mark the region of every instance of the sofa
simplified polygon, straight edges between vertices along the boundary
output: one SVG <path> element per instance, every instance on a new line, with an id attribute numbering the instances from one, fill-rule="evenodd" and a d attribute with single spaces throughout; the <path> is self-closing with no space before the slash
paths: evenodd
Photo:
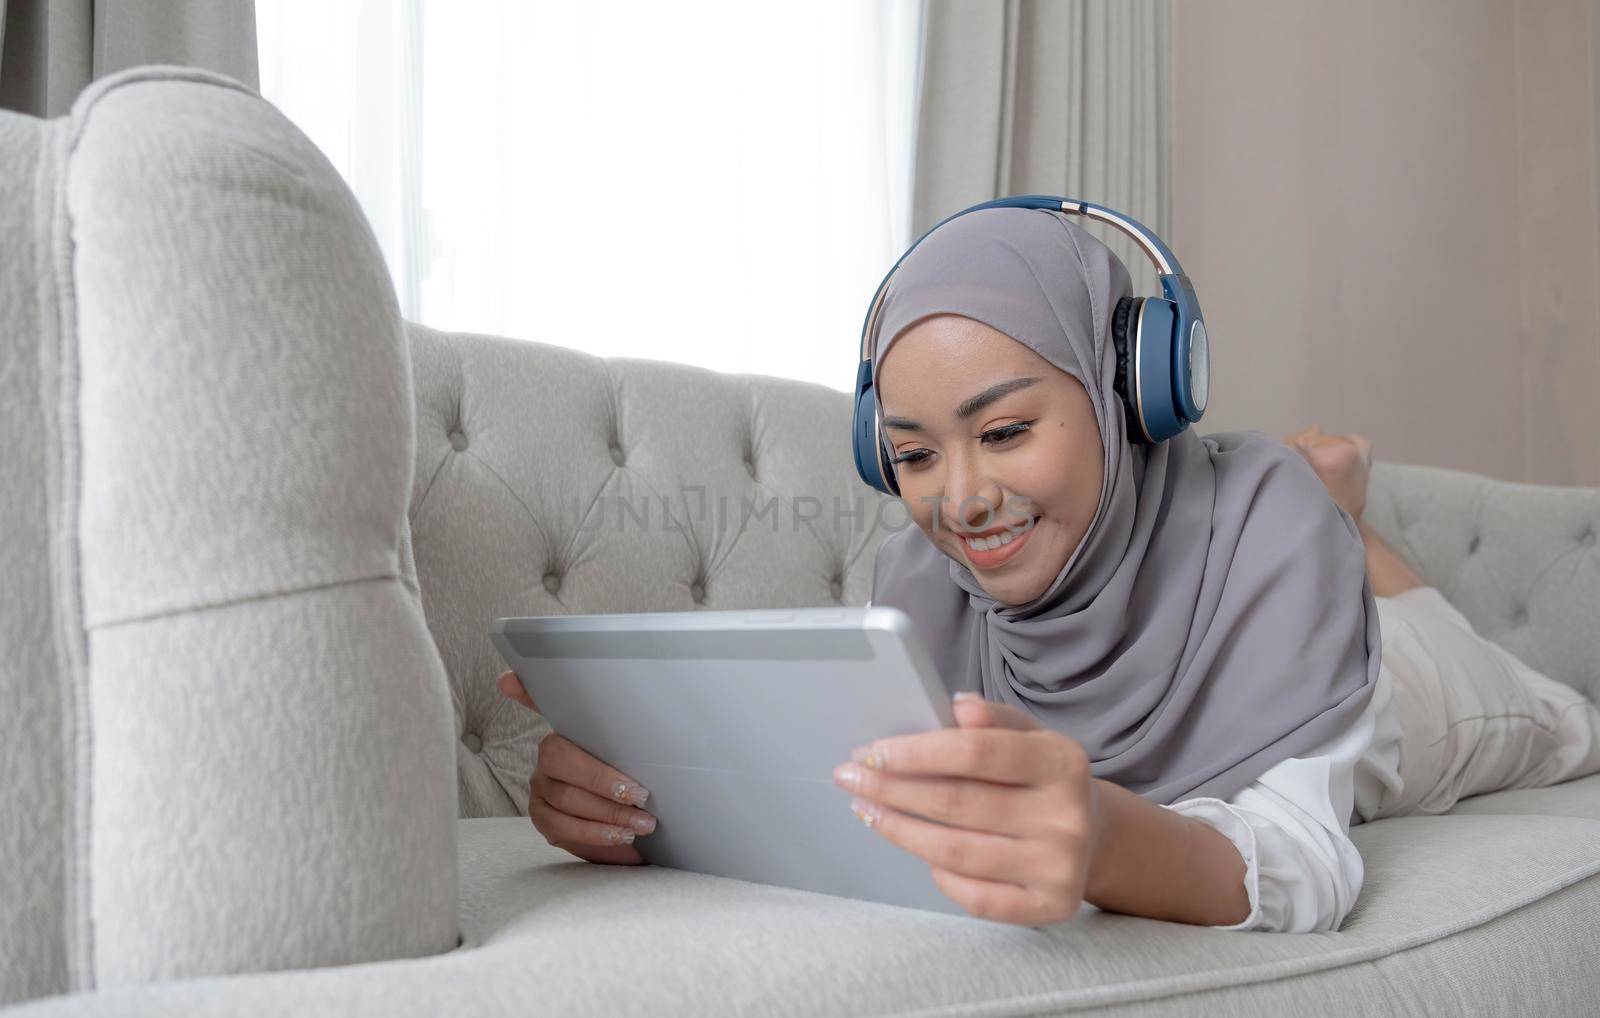
<path id="1" fill-rule="evenodd" d="M 1391 818 L 1352 829 L 1368 867 L 1361 896 L 1340 931 L 1318 934 L 1228 932 L 1083 909 L 1070 921 L 1033 929 L 661 868 L 591 865 L 547 844 L 525 816 L 528 781 L 547 723 L 499 696 L 488 625 L 501 615 L 864 604 L 877 542 L 905 519 L 855 478 L 848 448 L 850 396 L 815 385 L 635 359 L 604 359 L 529 340 L 441 332 L 403 321 L 378 247 L 354 199 L 323 156 L 269 104 L 235 81 L 196 71 L 152 66 L 101 79 L 58 121 L 0 113 L 0 1000 L 8 1015 L 791 1015 L 1590 1014 L 1600 993 L 1600 777 L 1464 799 L 1450 815 Z M 1456 470 L 1379 462 L 1367 511 L 1374 526 L 1487 635 L 1546 673 L 1593 696 L 1600 688 L 1600 491 L 1502 482 Z"/>

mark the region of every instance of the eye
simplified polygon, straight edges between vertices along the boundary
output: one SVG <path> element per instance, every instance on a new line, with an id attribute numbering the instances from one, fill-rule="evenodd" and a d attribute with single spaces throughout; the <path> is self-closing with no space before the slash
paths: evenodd
<path id="1" fill-rule="evenodd" d="M 1029 430 L 1033 421 L 1021 421 L 990 429 L 982 433 L 980 440 L 983 444 L 992 447 L 1002 446 Z"/>
<path id="2" fill-rule="evenodd" d="M 932 456 L 932 451 L 925 448 L 914 448 L 898 455 L 891 460 L 892 465 L 908 464 L 915 468 L 925 465 L 927 460 Z"/>

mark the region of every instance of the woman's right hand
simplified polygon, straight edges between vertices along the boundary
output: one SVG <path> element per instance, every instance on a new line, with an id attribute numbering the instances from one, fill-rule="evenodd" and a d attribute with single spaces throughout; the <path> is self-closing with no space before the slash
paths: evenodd
<path id="1" fill-rule="evenodd" d="M 656 818 L 641 807 L 649 794 L 642 786 L 553 731 L 539 743 L 536 765 L 529 789 L 529 817 L 550 844 L 590 862 L 639 866 L 645 862 L 632 840 L 655 829 Z M 509 669 L 498 677 L 499 692 L 532 710 L 538 710 L 517 675 Z"/>

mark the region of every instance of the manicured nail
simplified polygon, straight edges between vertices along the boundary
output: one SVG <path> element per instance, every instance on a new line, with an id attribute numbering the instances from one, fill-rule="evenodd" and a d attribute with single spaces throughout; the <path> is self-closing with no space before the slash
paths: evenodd
<path id="1" fill-rule="evenodd" d="M 881 818 L 881 809 L 878 804 L 858 798 L 851 798 L 850 807 L 857 817 L 868 827 L 873 827 Z"/>
<path id="2" fill-rule="evenodd" d="M 628 824 L 640 833 L 648 834 L 654 830 L 657 822 L 655 817 L 651 815 L 634 815 L 629 817 Z"/>
<path id="3" fill-rule="evenodd" d="M 614 827 L 607 827 L 603 836 L 608 840 L 614 843 L 625 844 L 631 844 L 635 838 L 635 832 Z"/>
<path id="4" fill-rule="evenodd" d="M 957 701 L 972 701 L 981 700 L 982 698 L 979 694 L 969 691 L 961 691 L 953 694 L 953 699 Z"/>
<path id="5" fill-rule="evenodd" d="M 846 789 L 855 790 L 860 786 L 862 775 L 859 767 L 852 763 L 850 764 L 842 764 L 835 768 L 833 775 L 836 782 Z"/>
<path id="6" fill-rule="evenodd" d="M 649 797 L 650 792 L 636 783 L 623 781 L 614 783 L 612 790 L 613 797 L 619 801 L 626 802 L 636 806 L 642 806 Z"/>
<path id="7" fill-rule="evenodd" d="M 886 765 L 886 753 L 880 748 L 874 745 L 855 748 L 851 754 L 851 761 L 876 769 L 883 769 Z"/>

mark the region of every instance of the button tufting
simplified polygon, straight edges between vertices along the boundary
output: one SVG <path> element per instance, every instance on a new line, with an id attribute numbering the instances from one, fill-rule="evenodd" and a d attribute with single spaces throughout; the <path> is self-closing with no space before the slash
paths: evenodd
<path id="1" fill-rule="evenodd" d="M 1478 535 L 1474 534 L 1470 540 L 1467 551 L 1470 554 L 1475 552 L 1479 546 L 1480 540 Z"/>
<path id="2" fill-rule="evenodd" d="M 693 600 L 697 603 L 703 603 L 705 596 L 705 590 L 702 584 L 697 582 L 690 585 L 690 593 Z"/>
<path id="3" fill-rule="evenodd" d="M 834 579 L 830 585 L 830 592 L 832 597 L 836 600 L 842 600 L 843 592 L 843 586 L 839 579 Z"/>
<path id="4" fill-rule="evenodd" d="M 561 585 L 561 580 L 558 574 L 552 572 L 544 575 L 542 579 L 543 585 L 547 592 L 553 595 L 559 592 Z"/>
<path id="5" fill-rule="evenodd" d="M 462 737 L 462 743 L 469 752 L 476 754 L 481 753 L 483 748 L 481 738 L 477 733 L 471 732 L 467 732 Z"/>
<path id="6" fill-rule="evenodd" d="M 748 474 L 753 478 L 755 477 L 755 468 L 753 458 L 747 455 L 743 462 Z"/>
<path id="7" fill-rule="evenodd" d="M 1512 618 L 1513 623 L 1517 625 L 1522 625 L 1527 622 L 1528 616 L 1524 605 L 1517 605 L 1514 610 Z"/>
<path id="8" fill-rule="evenodd" d="M 457 451 L 464 451 L 468 446 L 468 441 L 466 436 L 459 430 L 454 430 L 449 433 L 448 438 L 453 449 Z"/>
<path id="9" fill-rule="evenodd" d="M 1579 543 L 1584 546 L 1593 546 L 1597 541 L 1595 530 L 1591 527 L 1579 538 Z"/>
<path id="10" fill-rule="evenodd" d="M 618 466 L 624 465 L 625 459 L 623 452 L 618 446 L 612 446 L 609 451 L 612 461 Z"/>

